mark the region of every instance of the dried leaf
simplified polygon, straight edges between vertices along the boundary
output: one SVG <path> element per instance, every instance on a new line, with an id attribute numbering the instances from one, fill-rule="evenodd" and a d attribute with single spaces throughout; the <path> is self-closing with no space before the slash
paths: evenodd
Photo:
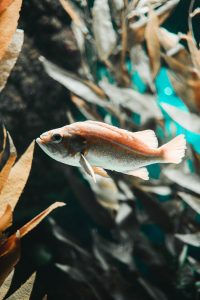
<path id="1" fill-rule="evenodd" d="M 182 241 L 183 242 L 189 245 L 196 247 L 200 247 L 200 233 L 195 233 L 193 234 L 175 234 L 175 237 Z"/>
<path id="2" fill-rule="evenodd" d="M 110 107 L 109 103 L 107 102 L 96 94 L 92 89 L 79 78 L 75 75 L 60 68 L 49 61 L 42 57 L 41 60 L 43 64 L 48 75 L 71 91 L 73 93 L 84 99 L 89 102 L 104 107 Z"/>
<path id="3" fill-rule="evenodd" d="M 145 83 L 150 87 L 152 91 L 155 91 L 155 87 L 153 82 L 151 73 L 150 64 L 149 58 L 140 44 L 138 44 L 131 48 L 130 53 L 133 69 L 133 70 L 137 71 L 139 75 L 143 81 Z"/>
<path id="4" fill-rule="evenodd" d="M 6 50 L 4 55 L 2 59 L 0 61 L 0 71 L 1 75 L 0 82 L 0 91 L 3 89 L 6 83 L 11 71 L 15 64 L 22 47 L 24 36 L 24 34 L 22 30 L 17 30 L 13 37 L 12 41 L 11 42 Z"/>
<path id="5" fill-rule="evenodd" d="M 35 281 L 36 273 L 33 273 L 24 284 L 22 284 L 20 288 L 17 290 L 11 295 L 5 300 L 29 300 L 33 287 Z"/>
<path id="6" fill-rule="evenodd" d="M 34 218 L 19 229 L 21 239 L 24 236 L 36 227 L 45 217 L 55 209 L 58 207 L 62 207 L 65 206 L 65 203 L 61 202 L 56 202 L 50 206 L 45 210 L 39 214 Z"/>
<path id="7" fill-rule="evenodd" d="M 178 35 L 175 34 L 170 32 L 166 29 L 162 27 L 161 26 L 158 30 L 158 37 L 161 45 L 165 50 L 169 56 L 169 50 L 171 54 L 173 49 L 173 52 L 177 52 L 184 48 L 183 47 L 179 42 L 180 39 Z"/>
<path id="8" fill-rule="evenodd" d="M 11 137 L 8 132 L 8 136 L 10 149 L 9 157 L 5 164 L 0 173 L 0 194 L 6 183 L 7 182 L 9 174 L 10 174 L 11 169 L 15 162 L 17 156 L 16 149 L 14 145 Z"/>
<path id="9" fill-rule="evenodd" d="M 93 30 L 96 43 L 97 50 L 99 58 L 103 61 L 106 61 L 109 57 L 113 51 L 116 46 L 117 39 L 116 38 L 116 34 L 112 24 L 108 2 L 108 0 L 95 0 L 94 3 L 92 13 L 93 17 L 92 22 Z"/>
<path id="10" fill-rule="evenodd" d="M 9 8 L 7 7 L 15 0 L 1 0 L 0 5 L 0 15 L 5 9 Z"/>
<path id="11" fill-rule="evenodd" d="M 187 40 L 188 45 L 191 56 L 192 61 L 193 63 L 193 65 L 198 71 L 200 77 L 200 50 L 198 49 L 195 41 L 191 34 L 191 33 L 186 34 L 188 35 L 182 35 L 184 34 L 178 35 L 182 38 L 186 40 Z"/>
<path id="12" fill-rule="evenodd" d="M 176 76 L 171 72 L 168 72 L 169 77 L 173 87 L 176 93 L 184 102 L 190 109 L 193 112 L 200 111 L 200 80 L 187 81 L 187 77 L 180 76 L 182 77 Z"/>
<path id="13" fill-rule="evenodd" d="M 72 94 L 71 99 L 72 101 L 83 115 L 87 119 L 94 120 L 103 121 L 103 120 L 99 114 L 91 109 L 89 105 L 83 100 L 75 95 Z"/>
<path id="14" fill-rule="evenodd" d="M 199 214 L 200 214 L 200 197 L 197 197 L 188 193 L 180 192 L 178 194 L 184 202 L 186 202 L 193 210 Z"/>
<path id="15" fill-rule="evenodd" d="M 124 1 L 122 0 L 112 0 L 112 4 L 115 9 L 115 10 L 119 11 L 123 9 L 124 7 Z"/>
<path id="16" fill-rule="evenodd" d="M 71 1 L 67 0 L 59 0 L 62 6 L 67 13 L 71 18 L 76 25 L 85 33 L 89 32 L 88 31 L 84 21 L 81 16 L 77 9 L 75 9 L 75 7 Z"/>
<path id="17" fill-rule="evenodd" d="M 7 8 L 7 9 L 2 12 L 0 16 L 0 33 L 1 31 L 0 40 L 0 60 L 2 59 L 9 44 L 10 44 L 14 34 L 16 30 L 19 17 L 19 12 L 21 8 L 22 2 L 22 0 L 14 0 Z"/>
<path id="18" fill-rule="evenodd" d="M 110 178 L 105 178 L 98 175 L 96 175 L 96 184 L 94 184 L 93 179 L 92 181 L 91 177 L 85 176 L 84 172 L 82 172 L 83 175 L 89 183 L 91 187 L 91 188 L 96 196 L 97 201 L 104 207 L 112 210 L 116 210 L 116 212 L 119 208 L 119 203 L 120 195 L 116 185 L 114 181 Z"/>
<path id="19" fill-rule="evenodd" d="M 4 126 L 3 127 L 3 144 L 2 149 L 0 153 L 0 163 L 1 163 L 4 153 L 6 147 L 7 137 L 7 132 Z"/>
<path id="20" fill-rule="evenodd" d="M 10 237 L 7 240 L 0 248 L 0 286 L 2 285 L 4 281 L 17 263 L 19 259 L 20 255 L 20 241 L 18 233 L 16 234 L 14 234 Z"/>
<path id="21" fill-rule="evenodd" d="M 156 194 L 162 196 L 166 196 L 170 194 L 171 194 L 171 190 L 168 186 L 164 186 L 163 184 L 163 186 L 159 185 L 158 186 L 148 185 L 140 185 L 140 188 L 145 191 L 147 192 Z"/>
<path id="22" fill-rule="evenodd" d="M 164 103 L 161 104 L 162 107 L 173 120 L 183 128 L 195 133 L 200 133 L 200 117 L 195 114 L 188 112 L 183 111 L 179 109 L 174 106 Z"/>
<path id="23" fill-rule="evenodd" d="M 9 227 L 12 225 L 13 216 L 12 215 L 12 209 L 10 205 L 7 205 L 7 206 L 4 213 L 2 213 L 4 214 L 0 216 L 0 233 L 4 231 Z"/>
<path id="24" fill-rule="evenodd" d="M 190 15 L 190 17 L 194 17 L 199 14 L 200 14 L 200 8 L 199 7 L 195 9 Z"/>
<path id="25" fill-rule="evenodd" d="M 0 201 L 1 205 L 0 207 L 0 211 L 1 213 L 3 208 L 8 204 L 10 204 L 13 210 L 16 205 L 23 190 L 28 178 L 32 164 L 33 154 L 35 142 L 33 141 L 22 156 L 17 162 L 11 170 L 6 184 L 3 188 L 0 195 Z"/>
<path id="26" fill-rule="evenodd" d="M 105 81 L 101 81 L 99 84 L 108 96 L 112 102 L 114 106 L 120 106 L 125 108 L 140 115 L 142 124 L 144 123 L 151 118 L 162 119 L 162 115 L 157 104 L 156 105 L 156 100 L 154 96 L 150 95 L 142 94 L 132 89 L 126 88 L 120 88 L 116 86 L 112 85 Z"/>
<path id="27" fill-rule="evenodd" d="M 14 269 L 5 280 L 3 283 L 3 284 L 0 289 L 0 299 L 4 299 L 7 293 L 10 288 L 12 281 L 14 273 Z"/>
<path id="28" fill-rule="evenodd" d="M 136 13 L 136 22 L 131 22 L 130 20 L 129 31 L 129 43 L 133 46 L 134 44 L 143 42 L 144 40 L 146 26 L 148 22 L 149 18 L 145 16 L 143 10 L 142 13 L 142 17 L 141 15 L 138 21 L 138 13 Z M 170 1 L 165 1 L 165 3 L 154 12 L 157 16 L 159 21 L 159 25 L 163 23 L 167 18 L 176 5 L 178 4 L 180 0 L 168 0 Z M 127 17 L 130 19 L 133 17 L 131 12 L 131 15 Z M 145 13 L 149 11 L 149 6 L 148 8 L 145 12 Z"/>
<path id="29" fill-rule="evenodd" d="M 154 12 L 155 11 L 150 10 L 149 15 L 149 20 L 146 27 L 145 33 L 145 37 L 147 45 L 147 47 L 150 63 L 152 74 L 153 79 L 155 78 L 160 68 L 160 44 L 158 36 L 159 23 L 158 18 Z"/>
<path id="30" fill-rule="evenodd" d="M 194 192 L 198 194 L 200 194 L 200 188 L 199 181 L 200 183 L 200 178 L 198 175 L 194 174 L 188 174 L 184 173 L 180 170 L 168 168 L 164 168 L 163 171 L 164 175 L 172 181 L 172 182 L 177 184 L 186 189 Z"/>

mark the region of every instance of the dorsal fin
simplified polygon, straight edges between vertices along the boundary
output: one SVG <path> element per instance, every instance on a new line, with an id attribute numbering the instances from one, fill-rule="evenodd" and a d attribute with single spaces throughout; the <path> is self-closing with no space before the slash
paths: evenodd
<path id="1" fill-rule="evenodd" d="M 131 133 L 132 136 L 138 139 L 149 147 L 152 148 L 157 148 L 158 146 L 158 141 L 154 131 L 152 130 L 146 130 L 142 131 Z"/>
<path id="2" fill-rule="evenodd" d="M 135 138 L 139 140 L 143 143 L 150 148 L 156 149 L 158 146 L 158 141 L 154 131 L 152 130 L 146 130 L 137 132 L 133 132 L 123 129 L 117 127 L 104 123 L 96 121 L 92 121 L 89 120 L 85 121 L 85 122 L 97 125 L 111 130 L 117 133 L 118 134 L 124 135 L 124 139 L 125 137 L 126 136 Z"/>

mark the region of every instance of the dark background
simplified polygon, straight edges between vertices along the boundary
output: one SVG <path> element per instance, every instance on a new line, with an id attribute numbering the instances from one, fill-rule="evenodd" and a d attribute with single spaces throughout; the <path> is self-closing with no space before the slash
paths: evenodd
<path id="1" fill-rule="evenodd" d="M 47 156 L 36 146 L 32 170 L 27 185 L 15 211 L 15 220 L 13 230 L 21 225 L 50 204 L 56 201 L 65 201 L 67 206 L 52 213 L 52 217 L 45 220 L 36 230 L 23 240 L 22 247 L 22 259 L 17 269 L 16 284 L 20 283 L 33 269 L 39 269 L 37 280 L 37 295 L 34 299 L 39 299 L 39 295 L 48 291 L 51 299 L 66 299 L 70 300 L 83 299 L 96 299 L 90 295 L 89 288 L 84 285 L 79 285 L 79 291 L 71 278 L 59 269 L 55 267 L 55 263 L 61 263 L 65 264 L 73 261 L 82 260 L 83 265 L 94 264 L 83 253 L 80 259 L 80 251 L 74 248 L 73 243 L 90 252 L 91 244 L 91 232 L 95 230 L 106 235 L 106 229 L 113 225 L 104 216 L 102 224 L 96 222 L 84 204 L 87 199 L 80 200 L 80 195 L 76 194 L 80 184 L 82 189 L 85 183 L 73 181 L 74 175 L 77 171 L 67 166 L 61 165 Z M 70 27 L 70 20 L 57 0 L 24 0 L 19 25 L 25 31 L 25 40 L 21 54 L 4 90 L 0 96 L 0 117 L 13 139 L 20 157 L 32 140 L 47 130 L 65 125 L 67 121 L 67 110 L 74 109 L 67 90 L 49 77 L 45 72 L 38 58 L 43 55 L 52 61 L 65 68 L 76 72 L 80 62 L 80 57 Z M 181 0 L 179 4 L 165 24 L 170 31 L 177 32 L 187 32 L 188 7 L 191 1 Z M 200 17 L 196 16 L 194 23 L 194 31 L 198 42 L 200 40 L 199 27 Z M 135 299 L 151 299 L 135 286 Z M 172 290 L 170 299 L 177 299 L 176 291 Z M 86 186 L 86 193 L 84 197 L 90 197 Z M 165 286 L 165 280 L 161 280 L 160 285 Z M 200 1 L 196 1 L 195 6 L 198 6 Z M 166 278 L 169 274 L 161 274 Z M 101 293 L 103 293 L 103 286 L 101 286 Z"/>

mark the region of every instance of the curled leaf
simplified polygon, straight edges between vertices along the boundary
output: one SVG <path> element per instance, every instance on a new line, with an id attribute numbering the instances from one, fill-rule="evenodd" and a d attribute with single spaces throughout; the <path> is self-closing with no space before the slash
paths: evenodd
<path id="1" fill-rule="evenodd" d="M 16 205 L 23 190 L 28 178 L 32 164 L 33 154 L 35 142 L 33 141 L 24 153 L 11 170 L 8 177 L 7 181 L 2 190 L 0 196 L 0 204 L 1 202 L 0 212 L 2 212 L 3 207 L 4 207 L 8 204 L 10 204 L 13 210 Z"/>
<path id="2" fill-rule="evenodd" d="M 14 0 L 0 15 L 0 33 L 1 31 L 0 38 L 0 61 L 4 55 L 6 50 L 11 42 L 11 41 L 16 30 L 19 17 L 19 12 L 21 8 L 22 2 L 22 0 Z"/>
<path id="3" fill-rule="evenodd" d="M 24 227 L 21 227 L 19 231 L 20 233 L 20 237 L 26 236 L 25 235 L 36 227 L 45 217 L 55 209 L 58 207 L 62 207 L 65 206 L 65 203 L 61 202 L 56 202 L 50 206 L 49 207 L 34 218 L 23 226 Z"/>

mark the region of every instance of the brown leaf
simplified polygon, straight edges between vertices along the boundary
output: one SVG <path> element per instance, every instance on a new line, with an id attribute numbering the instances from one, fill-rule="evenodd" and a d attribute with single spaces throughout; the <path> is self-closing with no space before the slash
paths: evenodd
<path id="1" fill-rule="evenodd" d="M 172 84 L 176 93 L 186 104 L 190 109 L 193 112 L 197 113 L 197 110 L 200 111 L 200 81 L 199 79 L 195 80 L 186 80 L 186 78 L 178 77 L 180 76 L 175 76 L 172 72 L 168 72 L 169 77 Z"/>
<path id="2" fill-rule="evenodd" d="M 17 263 L 19 259 L 20 255 L 20 241 L 18 233 L 16 234 L 14 234 L 10 237 L 7 240 L 0 248 L 0 287 L 4 281 Z"/>
<path id="3" fill-rule="evenodd" d="M 146 26 L 148 22 L 148 17 L 146 17 L 143 15 L 138 21 L 134 22 L 128 21 L 130 22 L 129 29 L 129 42 L 131 46 L 133 46 L 137 43 L 140 43 L 144 41 L 144 38 Z M 161 24 L 167 19 L 171 12 L 178 3 L 181 0 L 168 0 L 170 1 L 166 1 L 166 3 L 155 11 L 156 14 L 158 18 L 159 24 L 160 25 Z"/>
<path id="4" fill-rule="evenodd" d="M 5 280 L 2 285 L 0 289 L 0 299 L 4 299 L 4 297 L 5 297 L 7 293 L 10 288 L 12 281 L 14 273 L 14 269 Z"/>
<path id="5" fill-rule="evenodd" d="M 24 227 L 21 227 L 19 231 L 20 233 L 20 237 L 26 236 L 25 235 L 36 227 L 48 214 L 56 208 L 65 206 L 65 203 L 61 202 L 56 202 L 50 206 L 49 207 L 34 218 L 23 226 Z"/>
<path id="6" fill-rule="evenodd" d="M 16 30 L 19 17 L 19 12 L 21 8 L 22 2 L 22 0 L 14 0 L 11 5 L 7 7 L 7 9 L 3 11 L 0 15 L 0 58 L 1 60 L 4 55 L 6 50 L 11 42 L 11 41 Z"/>
<path id="7" fill-rule="evenodd" d="M 16 205 L 23 190 L 28 178 L 32 164 L 33 154 L 35 142 L 33 141 L 29 147 L 27 149 L 11 170 L 9 174 L 8 179 L 5 186 L 3 188 L 0 195 L 0 204 L 1 202 L 0 212 L 2 212 L 3 207 L 4 207 L 8 204 L 10 204 L 13 210 Z"/>
<path id="8" fill-rule="evenodd" d="M 83 20 L 78 12 L 75 8 L 72 2 L 68 0 L 59 0 L 62 6 L 67 13 L 71 18 L 76 25 L 85 33 L 88 31 L 85 25 Z"/>
<path id="9" fill-rule="evenodd" d="M 158 36 L 158 32 L 159 26 L 158 18 L 152 9 L 151 11 L 150 9 L 149 16 L 149 20 L 146 27 L 145 33 L 145 37 L 147 45 L 147 47 L 150 63 L 153 80 L 155 78 L 160 68 L 160 44 Z"/>
<path id="10" fill-rule="evenodd" d="M 0 233 L 4 231 L 9 227 L 12 225 L 13 216 L 12 215 L 12 209 L 10 205 L 7 205 L 7 206 L 4 213 L 2 213 L 4 214 L 0 216 Z"/>
<path id="11" fill-rule="evenodd" d="M 188 45 L 191 56 L 192 61 L 193 65 L 197 70 L 199 74 L 199 78 L 200 76 L 200 52 L 198 48 L 197 47 L 196 42 L 192 36 L 191 33 L 186 34 L 188 35 L 181 35 L 179 36 L 186 40 L 187 40 Z"/>
<path id="12" fill-rule="evenodd" d="M 1 164 L 2 157 L 3 157 L 6 145 L 7 137 L 7 132 L 5 127 L 3 125 L 3 144 L 2 149 L 0 153 L 0 162 Z"/>
<path id="13" fill-rule="evenodd" d="M 0 5 L 0 15 L 5 9 L 9 8 L 7 7 L 15 0 L 1 0 Z"/>
<path id="14" fill-rule="evenodd" d="M 10 152 L 9 157 L 5 164 L 0 173 L 0 194 L 2 190 L 3 189 L 5 184 L 8 179 L 8 177 L 10 173 L 11 169 L 15 162 L 17 156 L 16 149 L 14 145 L 11 137 L 8 132 L 9 145 L 10 147 Z"/>
<path id="15" fill-rule="evenodd" d="M 35 281 L 36 273 L 33 273 L 24 284 L 22 284 L 20 288 L 17 290 L 11 295 L 7 298 L 5 299 L 8 300 L 17 300 L 21 299 L 25 300 L 29 300 L 30 298 L 33 287 Z"/>
<path id="16" fill-rule="evenodd" d="M 94 111 L 90 108 L 89 104 L 87 104 L 84 100 L 77 96 L 72 94 L 71 97 L 72 102 L 73 102 L 86 119 L 96 120 L 100 121 L 104 121 L 103 120 L 99 114 L 95 111 Z"/>
<path id="17" fill-rule="evenodd" d="M 0 71 L 1 75 L 0 80 L 0 91 L 3 89 L 6 83 L 11 71 L 15 64 L 22 47 L 24 35 L 22 30 L 17 30 L 14 35 L 12 40 L 5 52 L 5 53 L 3 57 L 0 61 Z"/>

